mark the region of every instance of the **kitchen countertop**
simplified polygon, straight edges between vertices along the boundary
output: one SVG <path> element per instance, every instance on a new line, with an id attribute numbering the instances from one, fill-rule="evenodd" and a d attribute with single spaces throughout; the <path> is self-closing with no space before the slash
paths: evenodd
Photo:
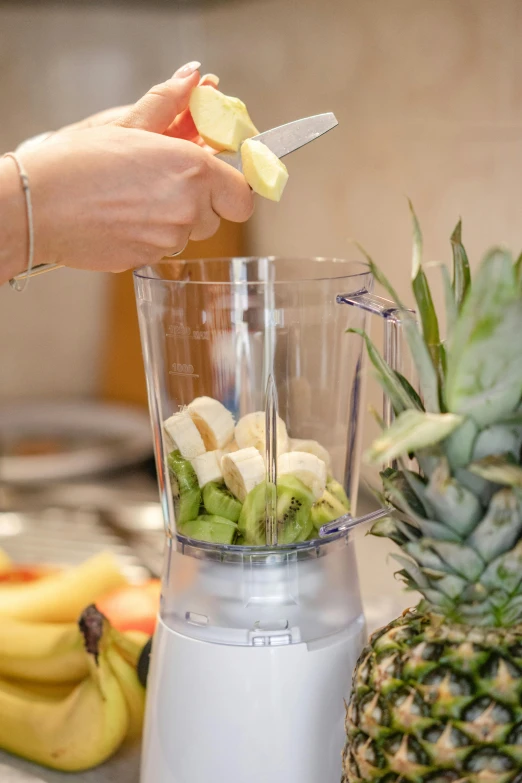
<path id="1" fill-rule="evenodd" d="M 121 751 L 106 764 L 86 772 L 74 774 L 52 771 L 11 756 L 0 750 L 0 783 L 68 783 L 107 783 L 139 783 L 139 772 L 140 746 L 122 749 Z"/>

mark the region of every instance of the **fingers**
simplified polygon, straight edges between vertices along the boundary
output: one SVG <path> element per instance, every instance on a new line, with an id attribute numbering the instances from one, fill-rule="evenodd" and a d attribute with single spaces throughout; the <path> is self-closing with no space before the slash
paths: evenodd
<path id="1" fill-rule="evenodd" d="M 207 239 L 213 236 L 219 228 L 221 222 L 219 217 L 213 210 L 209 210 L 194 227 L 190 233 L 190 239 L 194 241 L 199 241 Z"/>
<path id="2" fill-rule="evenodd" d="M 193 141 L 199 144 L 205 143 L 200 138 L 189 109 L 187 108 L 176 117 L 164 134 L 171 137 Z M 220 80 L 217 75 L 209 73 L 202 76 L 198 86 L 210 86 L 217 88 Z"/>
<path id="3" fill-rule="evenodd" d="M 211 173 L 211 202 L 213 210 L 224 219 L 234 222 L 244 222 L 250 218 L 254 209 L 254 196 L 243 175 L 231 166 L 209 154 L 209 162 Z"/>
<path id="4" fill-rule="evenodd" d="M 201 79 L 198 70 L 200 63 L 192 62 L 178 70 L 171 79 L 155 86 L 121 117 L 114 122 L 119 126 L 145 130 L 162 134 L 170 127 L 176 117 L 188 107 L 191 92 Z"/>

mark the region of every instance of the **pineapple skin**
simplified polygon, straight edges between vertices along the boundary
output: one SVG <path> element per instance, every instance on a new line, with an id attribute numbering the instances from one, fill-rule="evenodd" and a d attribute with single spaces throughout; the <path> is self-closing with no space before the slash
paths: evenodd
<path id="1" fill-rule="evenodd" d="M 456 780 L 474 783 L 509 783 L 522 780 L 522 625 L 493 628 L 450 623 L 442 616 L 413 609 L 374 633 L 356 665 L 346 717 L 347 742 L 343 754 L 343 783 L 411 781 L 417 783 L 451 783 Z"/>

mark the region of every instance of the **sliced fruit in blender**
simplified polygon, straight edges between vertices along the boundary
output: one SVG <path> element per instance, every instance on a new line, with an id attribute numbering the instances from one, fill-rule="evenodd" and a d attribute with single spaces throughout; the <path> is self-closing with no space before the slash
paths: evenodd
<path id="1" fill-rule="evenodd" d="M 252 446 L 256 448 L 264 458 L 265 450 L 265 412 L 259 411 L 244 415 L 238 422 L 235 428 L 235 439 L 240 449 L 246 448 Z M 277 453 L 282 454 L 288 451 L 288 438 L 287 429 L 284 421 L 278 416 L 276 429 L 277 441 Z"/>
<path id="2" fill-rule="evenodd" d="M 222 453 L 219 449 L 213 451 L 209 451 L 191 460 L 192 466 L 196 474 L 200 488 L 205 487 L 208 483 L 222 480 L 221 461 Z"/>
<path id="3" fill-rule="evenodd" d="M 211 86 L 199 86 L 194 89 L 190 98 L 189 109 L 199 134 L 209 146 L 219 151 L 229 150 L 237 152 L 244 140 L 258 134 L 258 131 L 252 122 L 244 103 L 237 98 L 225 95 Z"/>
<path id="4" fill-rule="evenodd" d="M 298 439 L 290 438 L 289 443 L 289 451 L 292 452 L 298 451 L 299 452 L 306 452 L 314 455 L 325 462 L 327 469 L 329 469 L 331 464 L 331 458 L 329 453 L 325 447 L 321 445 L 318 441 L 309 439 Z"/>
<path id="5" fill-rule="evenodd" d="M 347 513 L 347 510 L 341 502 L 326 489 L 320 499 L 316 501 L 311 510 L 311 518 L 314 528 L 318 530 L 321 526 L 338 518 Z"/>
<path id="6" fill-rule="evenodd" d="M 173 445 L 175 449 L 179 451 L 182 457 L 186 459 L 191 459 L 202 454 L 206 451 L 204 442 L 195 424 L 187 411 L 180 411 L 165 421 L 163 426 L 166 433 Z"/>
<path id="7" fill-rule="evenodd" d="M 210 451 L 223 448 L 233 439 L 235 423 L 233 416 L 221 402 L 208 396 L 203 396 L 194 399 L 188 406 L 187 410 L 195 424 L 203 440 L 206 449 Z"/>
<path id="8" fill-rule="evenodd" d="M 288 475 L 296 477 L 307 487 L 311 490 L 314 500 L 318 500 L 322 495 L 326 487 L 327 471 L 325 462 L 313 454 L 306 452 L 301 452 L 295 451 L 282 454 L 279 458 L 277 467 L 278 471 L 278 476 L 284 477 Z"/>
<path id="9" fill-rule="evenodd" d="M 350 502 L 347 496 L 343 486 L 335 479 L 332 478 L 328 480 L 326 487 L 327 491 L 343 505 L 345 509 L 345 513 L 350 511 Z"/>
<path id="10" fill-rule="evenodd" d="M 310 512 L 314 499 L 310 490 L 298 479 L 292 476 L 285 476 L 278 480 L 277 495 L 278 544 L 287 544 L 304 540 L 310 531 Z M 266 482 L 262 482 L 247 495 L 239 519 L 239 530 L 244 539 L 246 545 L 255 546 L 262 546 L 266 544 Z"/>
<path id="11" fill-rule="evenodd" d="M 232 544 L 238 532 L 238 526 L 233 522 L 225 518 L 214 515 L 202 515 L 194 519 L 183 523 L 179 528 L 179 532 L 186 537 L 196 540 L 219 544 Z"/>
<path id="12" fill-rule="evenodd" d="M 220 516 L 230 520 L 233 522 L 237 522 L 241 513 L 242 505 L 240 501 L 231 493 L 224 483 L 209 482 L 203 489 L 203 501 L 206 511 L 210 514 Z"/>
<path id="13" fill-rule="evenodd" d="M 281 198 L 289 177 L 288 171 L 284 163 L 261 141 L 253 139 L 246 139 L 241 146 L 241 156 L 243 173 L 250 187 L 258 194 L 273 201 L 279 202 Z"/>
<path id="14" fill-rule="evenodd" d="M 223 456 L 221 466 L 224 480 L 228 488 L 239 500 L 243 502 L 248 494 L 253 488 L 264 480 L 265 476 L 265 464 L 258 450 L 252 446 L 248 448 L 242 448 L 237 451 Z"/>
<path id="15" fill-rule="evenodd" d="M 197 476 L 189 460 L 183 459 L 179 451 L 175 450 L 168 455 L 168 465 L 171 476 L 171 484 L 174 503 L 175 516 L 177 525 L 181 524 L 195 518 L 198 514 L 201 501 L 201 490 L 198 483 Z"/>

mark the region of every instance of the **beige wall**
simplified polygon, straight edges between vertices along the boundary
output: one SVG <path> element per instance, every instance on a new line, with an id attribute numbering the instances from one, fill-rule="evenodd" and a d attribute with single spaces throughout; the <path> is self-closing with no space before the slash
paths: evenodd
<path id="1" fill-rule="evenodd" d="M 522 129 L 522 6 L 515 0 L 303 0 L 292 2 L 227 2 L 205 12 L 24 8 L 0 7 L 0 149 L 11 149 L 19 139 L 111 104 L 131 100 L 155 81 L 167 77 L 178 64 L 196 57 L 222 76 L 222 88 L 246 99 L 259 126 L 268 127 L 312 112 L 335 110 L 341 125 L 323 141 L 298 152 L 288 161 L 291 177 L 282 204 L 259 203 L 252 227 L 254 250 L 265 253 L 353 255 L 349 237 L 359 238 L 405 291 L 407 284 L 410 248 L 405 194 L 412 197 L 424 225 L 428 257 L 448 257 L 448 236 L 458 215 L 462 214 L 472 259 L 495 240 L 522 247 L 521 197 Z M 5 288 L 0 291 L 0 396 L 19 394 L 89 394 L 96 393 L 99 347 L 103 337 L 104 277 L 62 272 L 34 281 L 28 294 L 20 297 Z"/>

